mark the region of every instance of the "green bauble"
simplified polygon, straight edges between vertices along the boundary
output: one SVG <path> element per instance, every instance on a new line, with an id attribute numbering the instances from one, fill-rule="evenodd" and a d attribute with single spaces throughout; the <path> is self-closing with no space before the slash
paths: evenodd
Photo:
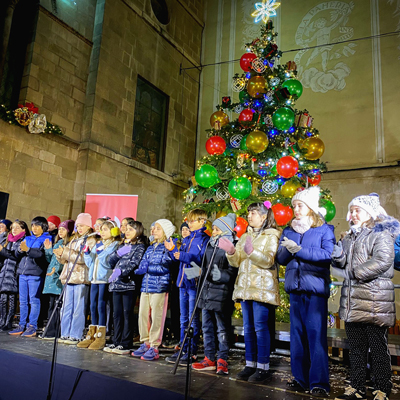
<path id="1" fill-rule="evenodd" d="M 244 135 L 240 143 L 240 149 L 244 151 L 247 151 L 248 149 L 246 144 L 246 140 L 248 135 Z"/>
<path id="2" fill-rule="evenodd" d="M 272 117 L 272 119 L 274 127 L 280 130 L 287 130 L 293 125 L 295 118 L 295 113 L 289 108 L 285 107 L 281 107 L 275 111 Z"/>
<path id="3" fill-rule="evenodd" d="M 296 79 L 289 79 L 282 84 L 282 87 L 287 88 L 290 94 L 293 95 L 297 96 L 298 99 L 301 96 L 303 91 L 303 87 L 300 81 Z"/>
<path id="4" fill-rule="evenodd" d="M 242 103 L 249 99 L 250 96 L 249 95 L 246 90 L 242 90 L 244 91 L 239 92 L 239 99 L 241 103 Z"/>
<path id="5" fill-rule="evenodd" d="M 232 179 L 229 183 L 228 187 L 230 195 L 233 197 L 240 200 L 246 199 L 251 194 L 252 188 L 251 182 L 246 178 L 244 177 L 240 177 L 236 179 Z"/>
<path id="6" fill-rule="evenodd" d="M 271 175 L 271 176 L 275 176 L 279 173 L 277 173 L 277 168 L 276 164 L 270 169 Z"/>
<path id="7" fill-rule="evenodd" d="M 334 204 L 330 201 L 328 200 L 324 202 L 323 201 L 322 207 L 325 208 L 327 213 L 326 214 L 325 218 L 326 222 L 329 222 L 335 217 L 336 213 L 336 208 Z"/>
<path id="8" fill-rule="evenodd" d="M 204 164 L 196 171 L 195 176 L 196 181 L 199 185 L 203 187 L 208 188 L 212 186 L 219 181 L 218 173 L 217 172 L 216 168 L 210 165 L 206 164 Z"/>

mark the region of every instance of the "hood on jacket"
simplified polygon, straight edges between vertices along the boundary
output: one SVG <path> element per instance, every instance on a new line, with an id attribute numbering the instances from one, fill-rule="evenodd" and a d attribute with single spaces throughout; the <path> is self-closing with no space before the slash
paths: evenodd
<path id="1" fill-rule="evenodd" d="M 388 216 L 380 216 L 379 220 L 375 221 L 375 225 L 373 229 L 372 228 L 373 232 L 377 232 L 388 231 L 395 238 L 400 235 L 400 222 L 396 219 L 394 217 Z"/>

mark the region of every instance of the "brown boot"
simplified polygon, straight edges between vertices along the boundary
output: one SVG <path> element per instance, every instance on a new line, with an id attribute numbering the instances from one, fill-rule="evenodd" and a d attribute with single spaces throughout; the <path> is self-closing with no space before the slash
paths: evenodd
<path id="1" fill-rule="evenodd" d="M 96 325 L 89 325 L 89 329 L 87 333 L 86 338 L 82 341 L 78 342 L 77 347 L 80 348 L 88 348 L 95 340 L 96 335 L 97 327 Z"/>
<path id="2" fill-rule="evenodd" d="M 94 350 L 101 350 L 105 347 L 106 339 L 106 327 L 104 326 L 98 326 L 97 333 L 96 331 L 96 336 L 95 341 L 87 348 Z"/>

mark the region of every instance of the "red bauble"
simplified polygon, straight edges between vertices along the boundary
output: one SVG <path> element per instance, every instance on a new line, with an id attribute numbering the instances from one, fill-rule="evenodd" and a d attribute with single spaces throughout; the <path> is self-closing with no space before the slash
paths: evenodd
<path id="1" fill-rule="evenodd" d="M 249 109 L 244 109 L 240 114 L 238 119 L 239 121 L 239 123 L 244 122 L 251 122 L 253 118 L 254 111 Z"/>
<path id="2" fill-rule="evenodd" d="M 208 139 L 206 143 L 206 148 L 207 152 L 211 155 L 219 155 L 223 154 L 226 149 L 226 143 L 224 139 L 222 137 L 218 136 L 213 136 Z"/>
<path id="3" fill-rule="evenodd" d="M 251 64 L 254 59 L 258 57 L 253 53 L 246 53 L 244 54 L 243 54 L 240 60 L 240 66 L 245 72 L 249 72 L 252 69 Z"/>
<path id="4" fill-rule="evenodd" d="M 311 178 L 311 177 L 306 178 L 308 179 L 308 183 L 312 186 L 316 186 L 320 183 L 321 179 L 321 175 L 319 174 L 318 174 Z"/>
<path id="5" fill-rule="evenodd" d="M 238 217 L 236 220 L 236 227 L 233 229 L 236 231 L 236 235 L 239 239 L 246 231 L 248 226 L 248 222 L 243 218 L 242 217 Z"/>
<path id="6" fill-rule="evenodd" d="M 285 156 L 281 158 L 280 158 L 277 163 L 277 171 L 279 175 L 285 178 L 290 178 L 294 176 L 297 173 L 298 169 L 298 160 L 291 156 Z"/>
<path id="7" fill-rule="evenodd" d="M 293 217 L 293 212 L 290 206 L 285 206 L 279 203 L 276 204 L 272 206 L 272 211 L 273 211 L 276 223 L 280 226 L 283 226 L 287 224 Z"/>

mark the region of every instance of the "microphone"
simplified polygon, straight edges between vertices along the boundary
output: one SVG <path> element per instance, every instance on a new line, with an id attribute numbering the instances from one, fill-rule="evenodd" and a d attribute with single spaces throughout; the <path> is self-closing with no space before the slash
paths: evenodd
<path id="1" fill-rule="evenodd" d="M 84 235 L 84 237 L 88 238 L 94 236 L 99 235 L 97 234 L 99 233 L 96 232 L 92 233 L 88 235 Z"/>

